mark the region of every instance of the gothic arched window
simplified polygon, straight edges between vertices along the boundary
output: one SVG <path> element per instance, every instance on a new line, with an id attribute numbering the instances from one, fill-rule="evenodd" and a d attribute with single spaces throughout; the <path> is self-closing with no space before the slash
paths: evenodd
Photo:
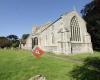
<path id="1" fill-rule="evenodd" d="M 70 23 L 71 29 L 71 41 L 81 41 L 80 30 L 80 29 L 77 17 L 75 16 L 73 17 L 72 18 Z"/>

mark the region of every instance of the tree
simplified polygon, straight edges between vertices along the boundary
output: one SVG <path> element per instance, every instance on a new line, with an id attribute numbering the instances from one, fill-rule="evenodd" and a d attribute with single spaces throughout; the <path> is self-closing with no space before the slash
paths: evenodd
<path id="1" fill-rule="evenodd" d="M 14 35 L 10 35 L 6 37 L 8 38 L 8 39 L 13 41 L 18 40 L 18 36 Z"/>
<path id="2" fill-rule="evenodd" d="M 0 48 L 9 47 L 11 46 L 11 44 L 9 40 L 5 37 L 0 37 Z"/>
<path id="3" fill-rule="evenodd" d="M 24 46 L 26 44 L 26 40 L 29 36 L 31 34 L 23 34 L 22 37 L 21 42 Z"/>
<path id="4" fill-rule="evenodd" d="M 81 10 L 82 15 L 85 20 L 87 23 L 87 29 L 91 36 L 92 41 L 93 45 L 93 48 L 96 50 L 100 50 L 100 0 L 92 0 L 89 4 L 85 5 L 84 9 Z"/>
<path id="5" fill-rule="evenodd" d="M 27 39 L 30 34 L 23 34 L 22 37 L 23 40 Z"/>
<path id="6" fill-rule="evenodd" d="M 7 39 L 11 42 L 11 46 L 15 48 L 18 47 L 19 47 L 20 42 L 18 36 L 14 35 L 10 35 L 6 37 L 8 38 Z"/>

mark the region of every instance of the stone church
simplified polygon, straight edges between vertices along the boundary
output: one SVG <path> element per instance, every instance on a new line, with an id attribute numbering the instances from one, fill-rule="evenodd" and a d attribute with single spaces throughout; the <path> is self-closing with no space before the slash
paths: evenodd
<path id="1" fill-rule="evenodd" d="M 41 48 L 41 49 L 45 51 L 52 52 L 59 54 L 61 53 L 66 54 L 84 53 L 92 53 L 93 51 L 92 47 L 91 38 L 88 32 L 87 31 L 86 27 L 86 23 L 76 11 L 72 11 L 68 13 L 66 13 L 62 15 L 57 19 L 53 22 L 49 22 L 41 26 L 33 26 L 32 31 L 32 32 L 28 38 L 27 37 L 25 45 L 21 44 L 22 49 L 28 49 L 30 50 L 37 46 Z"/>

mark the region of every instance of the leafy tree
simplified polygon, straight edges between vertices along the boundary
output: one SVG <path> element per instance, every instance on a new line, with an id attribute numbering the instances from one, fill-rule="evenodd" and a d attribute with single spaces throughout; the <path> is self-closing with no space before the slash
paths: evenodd
<path id="1" fill-rule="evenodd" d="M 22 37 L 23 40 L 27 39 L 30 34 L 23 34 Z"/>
<path id="2" fill-rule="evenodd" d="M 91 36 L 92 41 L 93 45 L 93 48 L 96 50 L 100 50 L 100 0 L 92 0 L 89 4 L 85 5 L 84 9 L 81 10 L 81 12 L 83 16 L 84 20 L 85 19 L 87 23 L 87 29 Z"/>
<path id="3" fill-rule="evenodd" d="M 11 35 L 7 36 L 7 39 L 10 40 L 11 44 L 11 46 L 15 48 L 18 47 L 19 47 L 20 42 L 18 36 L 14 35 Z"/>
<path id="4" fill-rule="evenodd" d="M 20 43 L 19 39 L 18 41 L 17 39 L 16 41 L 12 43 L 12 47 L 16 48 L 19 47 Z"/>
<path id="5" fill-rule="evenodd" d="M 31 34 L 23 34 L 22 36 L 21 43 L 25 45 L 26 44 L 26 40 L 29 36 Z"/>
<path id="6" fill-rule="evenodd" d="M 5 37 L 0 37 L 0 48 L 9 47 L 11 46 L 11 42 Z"/>
<path id="7" fill-rule="evenodd" d="M 6 37 L 8 38 L 8 39 L 13 41 L 18 40 L 18 36 L 14 35 L 10 35 Z"/>

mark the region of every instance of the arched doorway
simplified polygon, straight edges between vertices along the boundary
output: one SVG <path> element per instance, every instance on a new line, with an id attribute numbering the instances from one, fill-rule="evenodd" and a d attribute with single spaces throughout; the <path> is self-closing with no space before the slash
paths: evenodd
<path id="1" fill-rule="evenodd" d="M 32 50 L 37 44 L 38 46 L 38 38 L 36 37 L 35 36 L 32 40 Z"/>

